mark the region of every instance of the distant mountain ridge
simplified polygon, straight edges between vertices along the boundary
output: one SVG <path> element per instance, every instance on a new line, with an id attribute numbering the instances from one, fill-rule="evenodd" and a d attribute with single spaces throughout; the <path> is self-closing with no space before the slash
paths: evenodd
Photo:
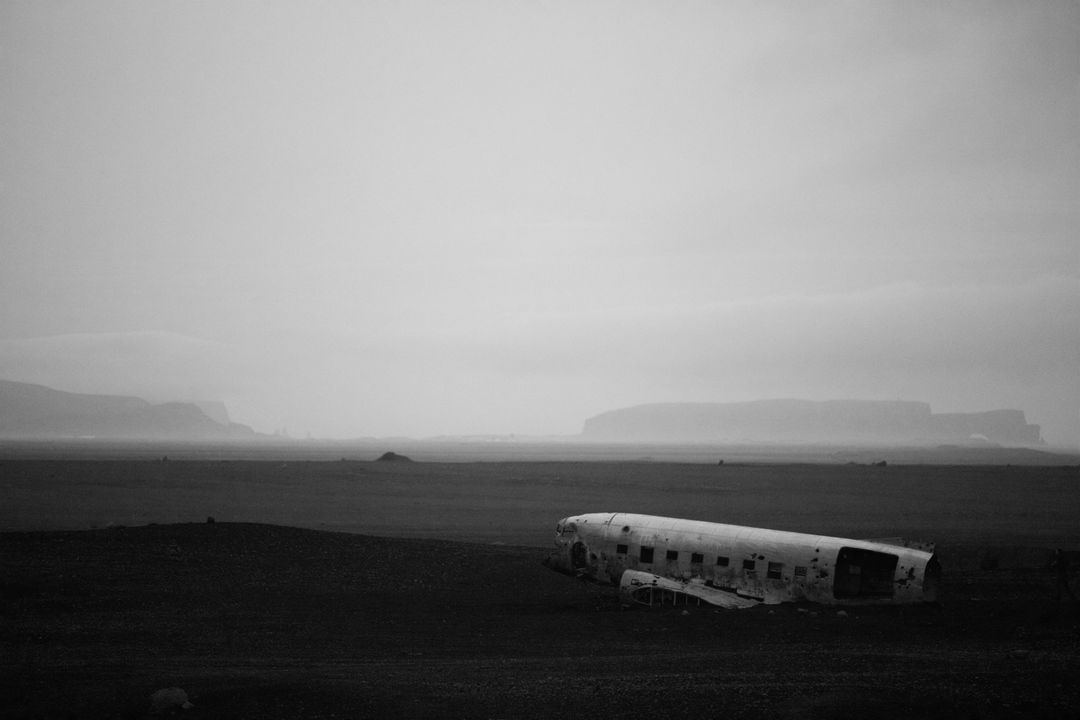
<path id="1" fill-rule="evenodd" d="M 829 444 L 833 443 L 930 445 L 942 443 L 988 442 L 1009 445 L 1043 445 L 1040 426 L 1027 423 L 1023 411 L 1007 409 L 973 413 L 934 414 L 925 402 L 849 400 L 819 401 L 781 399 L 734 403 L 671 403 L 649 404 L 614 410 L 586 419 L 582 433 L 582 439 L 600 441 L 699 443 L 706 442 L 762 442 L 812 444 Z"/>
<path id="2" fill-rule="evenodd" d="M 165 403 L 156 405 L 135 397 L 70 393 L 39 385 L 0 380 L 0 437 L 23 439 L 51 439 L 93 437 L 116 439 L 200 440 L 253 438 L 258 435 L 249 427 L 229 421 L 223 403 L 208 403 L 216 420 L 193 403 Z"/>

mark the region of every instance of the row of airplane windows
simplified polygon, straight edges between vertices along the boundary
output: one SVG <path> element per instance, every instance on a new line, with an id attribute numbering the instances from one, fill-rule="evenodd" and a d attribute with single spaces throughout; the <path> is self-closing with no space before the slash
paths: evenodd
<path id="1" fill-rule="evenodd" d="M 783 563 L 769 561 L 767 571 L 767 579 L 782 579 Z M 654 547 L 641 546 L 639 554 L 639 561 L 643 563 L 654 563 Z M 756 571 L 757 565 L 757 560 L 752 558 L 742 560 L 742 569 L 749 571 Z M 691 564 L 704 564 L 704 553 L 692 552 L 690 560 Z M 678 562 L 679 550 L 666 550 L 666 560 L 670 562 Z M 726 568 L 730 563 L 730 559 L 725 556 L 717 556 L 715 565 Z M 627 544 L 617 544 L 616 553 L 622 555 L 628 554 L 629 548 Z M 798 565 L 795 569 L 795 576 L 802 577 L 806 576 L 806 568 Z"/>

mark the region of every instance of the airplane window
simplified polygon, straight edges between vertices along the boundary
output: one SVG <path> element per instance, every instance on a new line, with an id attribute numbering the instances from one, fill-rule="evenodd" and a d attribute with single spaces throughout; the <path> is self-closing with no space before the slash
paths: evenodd
<path id="1" fill-rule="evenodd" d="M 729 558 L 724 556 L 718 556 L 716 562 L 717 566 L 725 567 L 729 565 Z"/>
<path id="2" fill-rule="evenodd" d="M 651 547 L 641 547 L 639 557 L 640 561 L 644 563 L 653 563 L 653 555 L 654 549 Z"/>
<path id="3" fill-rule="evenodd" d="M 692 553 L 691 560 L 691 564 L 699 564 L 703 563 L 703 554 L 699 553 Z"/>
<path id="4" fill-rule="evenodd" d="M 768 562 L 767 579 L 781 579 L 782 575 L 783 563 L 775 562 Z"/>
<path id="5" fill-rule="evenodd" d="M 795 577 L 801 577 L 805 578 L 807 574 L 807 568 L 802 566 L 796 566 L 794 572 Z"/>
<path id="6" fill-rule="evenodd" d="M 756 561 L 753 559 L 744 559 L 742 565 L 744 570 L 754 570 L 756 567 Z"/>
<path id="7" fill-rule="evenodd" d="M 628 546 L 624 544 L 618 544 L 616 550 L 617 554 L 627 554 L 628 550 Z"/>
<path id="8" fill-rule="evenodd" d="M 678 558 L 678 551 L 674 550 L 668 550 L 666 554 L 666 559 L 669 561 L 676 561 Z"/>

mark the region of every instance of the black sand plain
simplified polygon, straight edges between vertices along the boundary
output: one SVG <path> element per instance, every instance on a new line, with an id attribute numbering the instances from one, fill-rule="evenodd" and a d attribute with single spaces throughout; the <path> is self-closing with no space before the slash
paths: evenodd
<path id="1" fill-rule="evenodd" d="M 150 694 L 173 685 L 184 689 L 195 707 L 177 713 L 188 718 L 420 717 L 499 718 L 589 716 L 844 718 L 1074 718 L 1080 716 L 1080 612 L 1075 602 L 1057 598 L 1057 576 L 1046 567 L 1052 548 L 1080 549 L 1077 467 L 982 467 L 571 462 L 408 463 L 181 460 L 46 460 L 0 459 L 0 525 L 19 530 L 0 533 L 0 668 L 5 718 L 136 718 L 150 716 Z M 788 605 L 721 612 L 710 607 L 623 609 L 613 590 L 554 574 L 542 566 L 557 518 L 599 509 L 645 512 L 854 537 L 908 536 L 937 541 L 946 583 L 939 606 L 837 608 Z"/>

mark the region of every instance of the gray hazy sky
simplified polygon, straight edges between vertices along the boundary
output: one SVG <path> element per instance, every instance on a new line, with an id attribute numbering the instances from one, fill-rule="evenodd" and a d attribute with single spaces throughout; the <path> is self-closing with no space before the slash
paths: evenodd
<path id="1" fill-rule="evenodd" d="M 1080 9 L 1076 2 L 739 2 L 285 1 L 241 2 L 3 0 L 0 11 L 0 376 L 74 391 L 137 394 L 152 400 L 223 399 L 240 422 L 320 436 L 578 432 L 583 418 L 610 408 L 655 401 L 732 401 L 779 397 L 925 400 L 938 412 L 1020 407 L 1052 443 L 1077 446 L 1080 435 Z"/>

